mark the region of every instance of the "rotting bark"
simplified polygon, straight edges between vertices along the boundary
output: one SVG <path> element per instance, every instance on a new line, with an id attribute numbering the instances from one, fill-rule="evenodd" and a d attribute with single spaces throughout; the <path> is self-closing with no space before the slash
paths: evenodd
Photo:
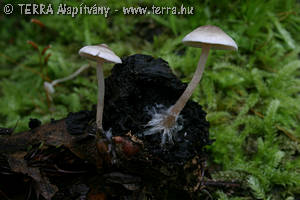
<path id="1" fill-rule="evenodd" d="M 133 55 L 123 59 L 123 63 L 115 65 L 110 76 L 105 80 L 106 92 L 103 125 L 104 130 L 111 130 L 113 138 L 95 138 L 96 127 L 95 122 L 96 111 L 84 111 L 69 114 L 66 119 L 52 120 L 51 123 L 39 126 L 38 121 L 31 121 L 31 130 L 9 136 L 0 135 L 0 200 L 4 194 L 12 199 L 15 198 L 14 191 L 1 184 L 5 183 L 9 185 L 8 179 L 23 183 L 23 190 L 17 192 L 26 195 L 31 199 L 35 199 L 33 190 L 46 199 L 148 199 L 189 199 L 193 198 L 203 177 L 203 169 L 201 167 L 206 155 L 202 147 L 210 144 L 208 129 L 209 125 L 205 118 L 206 114 L 197 103 L 189 101 L 182 112 L 183 126 L 175 138 L 175 144 L 164 147 L 160 147 L 161 135 L 157 134 L 146 136 L 142 134 L 146 129 L 145 125 L 152 118 L 146 111 L 158 104 L 168 107 L 174 104 L 186 86 L 174 75 L 165 61 L 144 55 Z"/>

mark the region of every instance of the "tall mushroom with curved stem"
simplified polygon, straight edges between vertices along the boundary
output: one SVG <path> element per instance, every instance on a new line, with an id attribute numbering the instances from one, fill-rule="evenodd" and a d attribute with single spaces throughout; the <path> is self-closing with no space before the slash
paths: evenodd
<path id="1" fill-rule="evenodd" d="M 97 135 L 99 136 L 101 132 L 102 133 L 104 132 L 102 124 L 103 116 L 104 102 L 105 88 L 104 81 L 103 68 L 102 66 L 104 62 L 115 63 L 122 63 L 121 59 L 105 44 L 101 44 L 99 45 L 85 46 L 79 50 L 79 55 L 85 57 L 89 59 L 97 62 L 97 69 L 98 89 L 98 93 L 97 110 L 96 119 L 97 131 Z"/>
<path id="2" fill-rule="evenodd" d="M 162 145 L 165 143 L 165 137 L 169 137 L 169 142 L 172 142 L 172 135 L 175 130 L 172 130 L 176 123 L 177 118 L 194 91 L 201 79 L 205 66 L 206 61 L 209 54 L 209 49 L 233 50 L 237 50 L 238 48 L 234 40 L 218 27 L 210 25 L 201 26 L 196 29 L 184 37 L 182 41 L 184 44 L 195 47 L 202 48 L 201 56 L 200 57 L 197 68 L 190 83 L 189 83 L 187 87 L 176 103 L 167 110 L 163 117 L 160 114 L 155 116 L 159 116 L 160 120 L 152 119 L 147 125 L 151 124 L 152 128 L 151 129 L 156 131 L 158 130 L 163 131 Z M 145 135 L 155 134 L 153 132 L 149 131 Z"/>

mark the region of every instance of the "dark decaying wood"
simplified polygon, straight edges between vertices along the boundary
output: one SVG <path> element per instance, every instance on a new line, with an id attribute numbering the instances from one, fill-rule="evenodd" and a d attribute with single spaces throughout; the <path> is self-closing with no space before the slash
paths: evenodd
<path id="1" fill-rule="evenodd" d="M 0 134 L 0 199 L 51 199 L 55 200 L 64 199 L 93 199 L 195 199 L 199 197 L 199 192 L 208 185 L 235 187 L 235 184 L 220 183 L 204 180 L 204 164 L 207 156 L 203 148 L 211 143 L 208 131 L 209 125 L 205 118 L 206 114 L 197 103 L 189 101 L 181 114 L 183 128 L 179 131 L 174 139 L 174 143 L 161 147 L 161 133 L 146 136 L 142 133 L 147 129 L 146 124 L 151 118 L 148 110 L 162 105 L 167 108 L 174 104 L 186 86 L 174 75 L 165 61 L 144 55 L 133 55 L 123 59 L 123 64 L 118 64 L 113 68 L 112 73 L 105 81 L 106 90 L 103 126 L 105 130 L 110 132 L 112 136 L 104 136 L 99 138 L 95 137 L 95 110 L 70 113 L 65 119 L 53 120 L 47 124 L 41 125 L 37 119 L 31 119 L 29 124 L 30 130 L 12 135 Z"/>

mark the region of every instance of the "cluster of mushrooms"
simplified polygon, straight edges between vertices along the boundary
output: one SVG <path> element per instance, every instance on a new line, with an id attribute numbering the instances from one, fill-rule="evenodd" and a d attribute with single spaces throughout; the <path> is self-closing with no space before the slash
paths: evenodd
<path id="1" fill-rule="evenodd" d="M 166 144 L 166 137 L 169 143 L 173 143 L 173 138 L 174 130 L 173 128 L 176 124 L 176 122 L 180 113 L 200 81 L 204 70 L 205 65 L 210 49 L 233 50 L 237 50 L 238 48 L 234 40 L 218 27 L 210 25 L 201 26 L 196 29 L 184 37 L 182 41 L 184 44 L 195 47 L 202 48 L 202 50 L 198 65 L 191 81 L 183 93 L 174 105 L 173 105 L 160 115 L 160 119 L 152 119 L 149 123 L 155 131 L 155 133 L 162 133 L 162 145 Z M 79 55 L 80 55 L 89 59 L 97 62 L 98 96 L 96 121 L 97 129 L 97 137 L 101 134 L 105 134 L 102 124 L 104 103 L 104 83 L 103 68 L 102 66 L 104 62 L 117 63 L 122 63 L 121 59 L 105 44 L 99 44 L 101 45 L 85 46 L 79 50 Z M 154 132 L 150 133 L 154 135 Z"/>

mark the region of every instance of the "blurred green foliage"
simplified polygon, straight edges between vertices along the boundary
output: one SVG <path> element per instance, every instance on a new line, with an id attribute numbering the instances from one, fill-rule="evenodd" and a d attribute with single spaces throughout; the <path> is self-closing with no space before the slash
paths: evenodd
<path id="1" fill-rule="evenodd" d="M 113 11 L 108 18 L 94 15 L 77 15 L 74 19 L 70 16 L 54 15 L 33 16 L 20 14 L 17 4 L 29 1 L 2 1 L 1 10 L 6 3 L 12 3 L 16 9 L 12 16 L 1 13 L 0 20 L 1 27 L 0 34 L 0 127 L 13 127 L 19 119 L 17 131 L 26 130 L 29 118 L 37 118 L 46 123 L 52 118 L 58 119 L 65 117 L 67 113 L 89 108 L 96 103 L 97 93 L 95 70 L 91 68 L 75 79 L 58 85 L 53 96 L 53 102 L 50 106 L 43 88 L 43 83 L 47 78 L 53 80 L 67 76 L 88 62 L 78 56 L 78 51 L 83 45 L 106 43 L 121 57 L 137 53 L 147 54 L 167 60 L 177 76 L 186 82 L 190 80 L 195 69 L 201 50 L 183 45 L 181 41 L 184 35 L 201 25 L 210 24 L 217 25 L 234 38 L 239 47 L 239 52 L 211 51 L 205 72 L 198 88 L 192 98 L 203 106 L 208 113 L 207 118 L 211 125 L 211 138 L 217 140 L 207 149 L 211 153 L 209 165 L 213 180 L 233 180 L 241 183 L 246 192 L 241 194 L 219 189 L 211 195 L 217 199 L 297 199 L 300 195 L 300 125 L 300 59 L 300 8 L 299 1 L 291 0 L 283 1 L 279 0 L 263 1 L 259 0 L 233 1 L 222 0 L 218 1 L 187 1 L 183 3 L 179 1 L 122 0 L 98 1 L 98 5 L 110 6 Z M 121 12 L 123 6 L 182 6 L 194 6 L 194 15 L 125 15 Z M 75 1 L 67 1 L 69 6 L 95 5 L 93 0 L 79 2 Z M 64 2 L 58 0 L 50 1 L 39 0 L 35 3 L 52 3 L 55 7 Z M 45 26 L 43 27 L 29 21 L 33 18 L 40 20 Z M 105 75 L 109 75 L 112 66 L 105 65 Z M 39 51 L 27 42 L 32 41 L 38 45 Z M 49 43 L 51 47 L 41 56 L 42 51 Z M 42 59 L 51 54 L 47 63 Z"/>

